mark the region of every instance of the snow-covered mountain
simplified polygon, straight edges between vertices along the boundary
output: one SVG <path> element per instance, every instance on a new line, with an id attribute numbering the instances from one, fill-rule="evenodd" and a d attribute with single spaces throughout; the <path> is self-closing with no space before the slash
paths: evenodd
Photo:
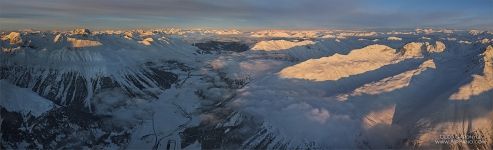
<path id="1" fill-rule="evenodd" d="M 272 30 L 245 32 L 234 30 L 172 29 L 117 31 L 91 31 L 84 28 L 66 32 L 48 32 L 30 31 L 1 33 L 0 98 L 1 149 L 37 148 L 42 149 L 72 149 L 76 148 L 111 149 L 181 149 L 311 149 L 403 149 L 418 148 L 493 149 L 493 36 L 490 32 L 473 30 L 469 31 L 420 29 L 409 31 L 375 32 L 371 31 L 323 30 L 292 31 Z"/>

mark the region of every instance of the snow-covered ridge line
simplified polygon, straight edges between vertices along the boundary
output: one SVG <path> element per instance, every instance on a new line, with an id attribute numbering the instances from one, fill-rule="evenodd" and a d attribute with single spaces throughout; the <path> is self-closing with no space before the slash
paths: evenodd
<path id="1" fill-rule="evenodd" d="M 353 75 L 358 74 L 377 69 L 383 66 L 400 62 L 402 59 L 395 49 L 389 47 L 384 45 L 371 45 L 365 47 L 361 49 L 357 49 L 352 51 L 347 55 L 334 54 L 335 55 L 318 59 L 312 59 L 290 67 L 288 67 L 280 71 L 279 75 L 284 78 L 295 78 L 311 80 L 317 81 L 336 80 Z"/>
<path id="2" fill-rule="evenodd" d="M 316 43 L 315 42 L 307 40 L 301 41 L 295 41 L 277 40 L 271 40 L 269 41 L 262 41 L 255 44 L 251 49 L 252 50 L 256 50 L 273 51 L 290 49 L 290 48 L 308 45 L 312 45 Z"/>
<path id="3" fill-rule="evenodd" d="M 71 33 L 33 33 L 11 34 L 3 38 L 1 47 L 3 52 L 1 55 L 7 63 L 20 63 L 32 66 L 41 66 L 65 69 L 73 67 L 91 65 L 95 68 L 102 66 L 108 68 L 106 65 L 112 65 L 112 69 L 121 69 L 145 63 L 150 60 L 174 60 L 183 62 L 194 61 L 186 58 L 193 55 L 197 48 L 186 43 L 179 39 L 158 34 L 141 34 L 133 33 L 111 34 L 95 34 L 88 31 L 83 33 L 79 31 L 74 31 Z"/>
<path id="4" fill-rule="evenodd" d="M 335 54 L 328 53 L 325 57 L 296 62 L 282 67 L 278 73 L 272 73 L 253 81 L 243 89 L 239 90 L 239 97 L 231 104 L 245 113 L 263 120 L 262 129 L 243 146 L 249 147 L 281 148 L 309 148 L 313 147 L 336 148 L 367 148 L 371 147 L 414 148 L 434 148 L 442 146 L 468 146 L 464 144 L 434 145 L 434 140 L 438 135 L 464 133 L 468 128 L 487 136 L 491 135 L 491 89 L 467 98 L 468 102 L 450 103 L 449 97 L 460 87 L 467 84 L 467 76 L 483 62 L 483 56 L 488 56 L 490 51 L 484 51 L 482 43 L 466 44 L 453 41 L 443 41 L 431 34 L 429 39 L 419 39 L 422 35 L 408 36 L 400 41 L 384 41 L 379 45 L 362 46 L 347 53 Z M 471 127 L 465 123 L 469 118 L 473 121 Z M 401 142 L 404 140 L 415 141 L 418 144 Z M 457 129 L 453 127 L 465 124 L 465 128 Z M 337 43 L 343 43 L 352 39 L 345 39 Z M 362 58 L 357 57 L 356 53 L 362 53 Z M 454 112 L 462 112 L 456 118 Z M 476 87 L 486 85 L 479 82 Z M 489 142 L 479 146 L 490 146 Z M 280 54 L 285 51 L 275 51 Z M 442 129 L 441 123 L 446 124 Z M 468 108 L 467 112 L 461 108 Z M 486 141 L 492 140 L 488 136 Z M 269 140 L 269 144 L 262 143 Z M 462 35 L 468 38 L 471 35 Z M 476 56 L 481 52 L 481 57 Z M 323 43 L 317 40 L 317 44 Z"/>
<path id="5" fill-rule="evenodd" d="M 5 80 L 0 80 L 0 94 L 2 99 L 0 102 L 0 106 L 3 107 L 9 111 L 16 112 L 20 112 L 25 115 L 31 114 L 35 117 L 39 116 L 43 113 L 53 108 L 54 104 L 50 101 L 46 99 L 41 97 L 29 89 L 21 88 L 11 84 Z"/>
<path id="6" fill-rule="evenodd" d="M 489 91 L 493 89 L 493 46 L 489 45 L 485 50 L 480 56 L 482 56 L 481 61 L 481 66 L 483 67 L 482 74 L 476 74 L 472 76 L 473 80 L 469 83 L 460 87 L 460 88 L 457 92 L 450 96 L 450 99 L 455 100 L 468 100 L 472 97 L 479 95 L 482 93 Z"/>
<path id="7" fill-rule="evenodd" d="M 366 84 L 354 90 L 351 94 L 347 94 L 335 96 L 340 100 L 347 100 L 349 96 L 360 96 L 366 94 L 373 95 L 377 95 L 383 93 L 390 92 L 404 87 L 409 86 L 413 77 L 416 76 L 429 69 L 436 69 L 436 66 L 432 59 L 431 59 L 422 63 L 418 68 L 404 72 L 400 74 L 390 77 L 388 77 L 378 81 Z"/>
<path id="8" fill-rule="evenodd" d="M 335 55 L 318 59 L 312 59 L 290 67 L 288 67 L 280 71 L 279 75 L 284 78 L 295 78 L 319 81 L 336 80 L 358 74 L 377 69 L 383 66 L 397 63 L 409 58 L 421 58 L 432 53 L 439 53 L 444 51 L 446 47 L 442 42 L 436 41 L 433 45 L 427 42 L 423 43 L 412 42 L 404 45 L 400 52 L 390 47 L 383 45 L 372 45 L 359 49 L 354 50 L 346 55 L 335 54 Z"/>
<path id="9" fill-rule="evenodd" d="M 240 36 L 244 39 L 273 39 L 277 38 L 300 39 L 327 39 L 366 38 L 373 38 L 386 37 L 390 35 L 398 36 L 400 38 L 411 36 L 423 35 L 430 36 L 439 36 L 445 39 L 446 36 L 462 35 L 466 35 L 474 37 L 485 37 L 493 35 L 493 32 L 487 31 L 473 30 L 469 31 L 449 29 L 417 29 L 413 30 L 411 29 L 404 31 L 383 31 L 361 30 L 345 30 L 329 29 L 307 30 L 261 30 L 253 31 L 230 29 L 191 29 L 169 28 L 163 28 L 159 29 L 148 29 L 144 30 L 140 29 L 124 30 L 110 30 L 90 31 L 86 29 L 75 29 L 79 31 L 39 31 L 25 30 L 15 32 L 23 34 L 27 33 L 36 34 L 50 33 L 59 34 L 57 33 L 66 34 L 75 34 L 95 36 L 96 35 L 134 35 L 144 37 L 144 36 L 159 35 L 163 35 L 182 38 L 190 44 L 197 42 L 197 41 L 202 42 L 208 39 L 235 39 Z M 2 32 L 1 34 L 3 38 L 10 33 Z M 130 36 L 125 37 L 130 39 Z"/>
<path id="10" fill-rule="evenodd" d="M 78 29 L 68 33 L 14 33 L 2 38 L 0 55 L 2 59 L 1 70 L 2 68 L 1 79 L 6 79 L 19 86 L 29 88 L 47 98 L 60 105 L 67 105 L 81 102 L 90 108 L 92 96 L 103 88 L 120 88 L 131 96 L 147 96 L 154 97 L 179 79 L 175 72 L 187 71 L 186 67 L 180 67 L 185 63 L 189 66 L 193 66 L 199 57 L 193 57 L 198 49 L 186 43 L 179 39 L 158 34 L 148 33 L 95 34 L 86 29 Z"/>
<path id="11" fill-rule="evenodd" d="M 5 83 L 14 90 L 6 92 L 33 95 L 59 105 L 37 118 L 35 129 L 21 134 L 29 136 L 22 142 L 4 138 L 11 147 L 57 148 L 61 145 L 74 146 L 82 145 L 91 148 L 122 149 L 162 148 L 169 144 L 178 149 L 196 148 L 209 149 L 387 149 L 411 149 L 416 148 L 435 149 L 449 147 L 477 148 L 477 145 L 462 144 L 450 145 L 439 145 L 432 143 L 441 135 L 460 135 L 476 132 L 487 136 L 488 143 L 481 146 L 491 147 L 493 108 L 491 98 L 493 90 L 487 84 L 490 78 L 492 53 L 491 40 L 493 36 L 484 31 L 474 35 L 467 31 L 447 30 L 408 31 L 376 32 L 367 31 L 327 30 L 299 31 L 277 30 L 265 31 L 266 36 L 252 37 L 259 32 L 217 33 L 212 30 L 180 30 L 89 31 L 83 28 L 69 32 L 29 32 L 1 33 L 0 71 L 0 86 Z M 30 110 L 36 110 L 35 106 L 21 105 L 12 107 L 0 102 L 0 124 L 5 115 L 24 114 Z M 279 43 L 288 42 L 296 46 L 291 47 L 287 44 L 265 46 L 265 49 L 279 49 L 270 51 L 250 49 L 253 45 L 268 42 Z M 102 115 L 100 121 L 87 121 L 87 114 Z M 8 136 L 20 134 L 2 128 L 1 133 Z M 8 116 L 4 123 L 15 122 L 15 117 Z M 385 40 L 390 36 L 400 37 L 400 41 Z M 452 99 L 452 94 L 463 95 L 462 99 Z M 269 34 L 282 36 L 272 38 Z"/>

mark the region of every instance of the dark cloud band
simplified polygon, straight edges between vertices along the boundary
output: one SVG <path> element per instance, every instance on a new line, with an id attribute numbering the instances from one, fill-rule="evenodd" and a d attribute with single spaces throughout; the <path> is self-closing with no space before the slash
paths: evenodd
<path id="1" fill-rule="evenodd" d="M 200 0 L 148 0 L 144 1 L 126 0 L 26 0 L 20 1 L 0 0 L 0 25 L 4 28 L 51 28 L 55 26 L 60 27 L 85 26 L 97 28 L 110 28 L 116 25 L 123 27 L 157 27 L 161 26 L 210 27 L 266 28 L 347 28 L 418 27 L 422 26 L 435 27 L 467 28 L 472 27 L 480 28 L 493 25 L 492 19 L 493 1 L 489 0 L 473 0 L 469 1 L 447 0 L 428 1 L 422 0 L 399 2 L 388 0 L 365 1 L 361 0 L 308 0 L 304 1 L 294 0 L 267 0 L 263 1 L 251 0 L 216 0 L 212 1 Z"/>

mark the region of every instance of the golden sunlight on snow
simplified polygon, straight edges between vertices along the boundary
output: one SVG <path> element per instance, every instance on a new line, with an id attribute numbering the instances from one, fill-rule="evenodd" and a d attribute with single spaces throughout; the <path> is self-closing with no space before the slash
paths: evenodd
<path id="1" fill-rule="evenodd" d="M 389 47 L 384 45 L 377 45 L 373 45 L 367 46 L 361 49 L 357 49 L 352 51 L 347 55 L 336 54 L 332 56 L 320 58 L 321 59 L 311 59 L 293 66 L 284 69 L 280 71 L 279 75 L 284 78 L 295 78 L 319 81 L 333 80 L 337 80 L 341 78 L 348 77 L 352 75 L 360 74 L 368 71 L 375 70 L 383 66 L 396 63 L 401 61 L 400 56 L 395 49 Z"/>
<path id="2" fill-rule="evenodd" d="M 155 41 L 151 38 L 146 38 L 141 41 L 138 42 L 144 45 L 148 46 L 152 44 L 152 42 L 153 42 Z"/>
<path id="3" fill-rule="evenodd" d="M 390 36 L 392 37 L 388 37 L 387 40 L 392 41 L 401 41 L 402 39 L 403 38 L 396 37 Z"/>
<path id="4" fill-rule="evenodd" d="M 424 62 L 416 69 L 410 70 L 400 74 L 390 77 L 385 78 L 379 81 L 374 82 L 363 85 L 363 86 L 356 89 L 350 94 L 346 94 L 338 96 L 336 97 L 340 100 L 346 100 L 350 96 L 360 96 L 364 94 L 375 95 L 383 93 L 389 92 L 409 86 L 413 77 L 419 75 L 423 72 L 431 68 L 436 70 L 436 68 L 435 64 L 433 60 L 428 60 Z"/>
<path id="5" fill-rule="evenodd" d="M 422 57 L 423 55 L 422 53 L 423 43 L 417 42 L 412 42 L 405 45 L 404 45 L 403 49 L 403 53 L 404 57 Z"/>
<path id="6" fill-rule="evenodd" d="M 403 46 L 403 53 L 404 57 L 412 58 L 415 57 L 423 57 L 423 53 L 428 54 L 435 53 L 439 53 L 444 52 L 446 48 L 445 44 L 439 41 L 436 41 L 435 44 L 431 44 L 428 42 L 423 42 L 425 43 L 419 42 L 412 42 L 407 44 Z"/>
<path id="7" fill-rule="evenodd" d="M 7 35 L 1 38 L 1 40 L 6 41 L 10 41 L 8 42 L 12 45 L 18 44 L 21 44 L 22 42 L 21 34 L 18 32 L 12 32 Z"/>
<path id="8" fill-rule="evenodd" d="M 482 54 L 484 63 L 483 75 L 473 75 L 473 79 L 470 83 L 463 86 L 459 88 L 459 91 L 450 96 L 450 99 L 455 100 L 468 100 L 472 97 L 488 91 L 493 89 L 493 48 L 490 44 L 486 49 L 484 53 Z"/>
<path id="9" fill-rule="evenodd" d="M 251 50 L 260 50 L 269 51 L 284 50 L 299 46 L 302 46 L 315 44 L 315 42 L 307 40 L 298 42 L 294 42 L 283 40 L 271 40 L 269 41 L 262 41 L 255 44 Z"/>
<path id="10" fill-rule="evenodd" d="M 436 41 L 435 44 L 436 45 L 432 45 L 427 42 L 426 43 L 427 47 L 427 51 L 430 53 L 438 53 L 443 52 L 446 48 L 445 44 L 444 43 L 440 41 Z"/>
<path id="11" fill-rule="evenodd" d="M 87 40 L 83 40 L 75 38 L 67 38 L 67 41 L 73 46 L 71 47 L 78 48 L 89 47 L 100 46 L 103 44 L 98 41 Z"/>

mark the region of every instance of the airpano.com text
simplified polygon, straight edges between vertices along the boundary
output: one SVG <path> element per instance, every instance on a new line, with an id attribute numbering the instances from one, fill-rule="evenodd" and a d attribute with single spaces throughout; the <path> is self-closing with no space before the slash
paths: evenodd
<path id="1" fill-rule="evenodd" d="M 440 135 L 438 139 L 435 140 L 435 143 L 438 144 L 484 144 L 487 142 L 485 137 L 481 135 L 469 134 L 465 135 Z"/>

